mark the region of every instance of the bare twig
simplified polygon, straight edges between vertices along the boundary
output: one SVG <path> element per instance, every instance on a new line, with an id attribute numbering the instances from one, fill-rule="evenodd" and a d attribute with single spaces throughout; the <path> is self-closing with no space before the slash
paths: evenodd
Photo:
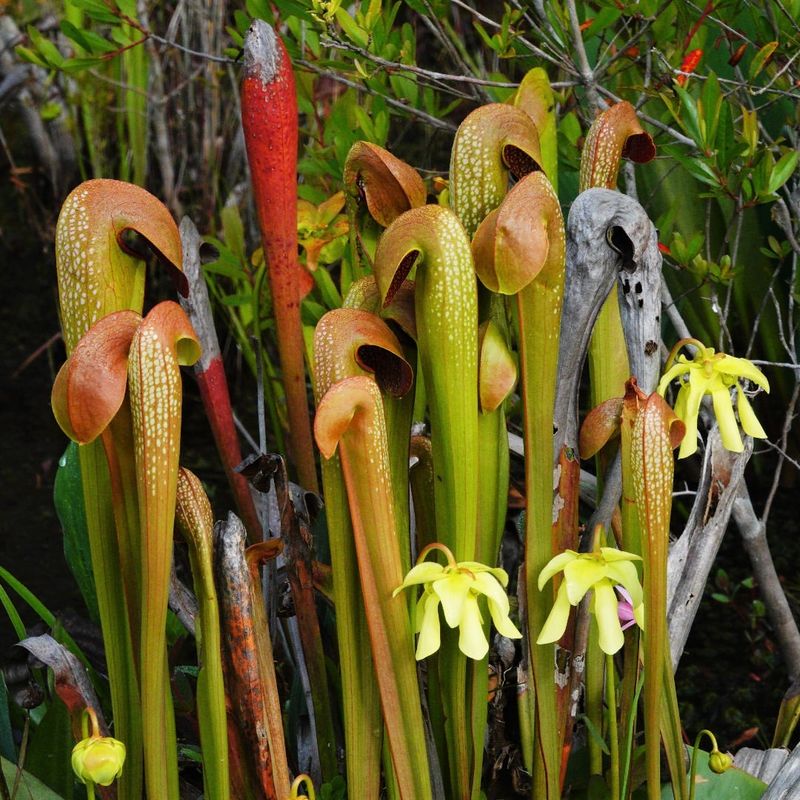
<path id="1" fill-rule="evenodd" d="M 580 25 L 574 0 L 566 0 L 566 5 L 568 10 L 572 35 L 582 82 L 586 90 L 592 112 L 597 112 L 605 107 L 598 94 L 598 89 L 594 73 L 589 64 L 587 55 L 581 34 Z"/>
<path id="2" fill-rule="evenodd" d="M 437 118 L 419 109 L 415 108 L 386 95 L 379 95 L 388 105 L 402 110 L 403 112 L 417 117 L 433 127 L 455 133 L 456 126 L 446 121 Z M 318 74 L 326 76 L 337 82 L 364 93 L 376 94 L 363 85 L 345 78 L 335 71 L 321 68 L 311 62 L 301 59 L 295 59 L 295 64 Z"/>
<path id="3" fill-rule="evenodd" d="M 766 535 L 766 525 L 756 514 L 745 485 L 741 484 L 733 506 L 733 518 L 739 530 L 744 548 L 750 560 L 757 583 L 780 648 L 790 679 L 797 679 L 800 675 L 800 634 L 773 562 Z"/>

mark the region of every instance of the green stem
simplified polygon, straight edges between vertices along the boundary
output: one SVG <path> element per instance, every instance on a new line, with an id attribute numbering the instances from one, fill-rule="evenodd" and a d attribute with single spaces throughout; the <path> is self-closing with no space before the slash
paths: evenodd
<path id="1" fill-rule="evenodd" d="M 592 614 L 589 621 L 590 626 L 586 656 L 585 708 L 587 717 L 593 725 L 596 730 L 602 730 L 603 688 L 603 674 L 604 660 L 599 647 L 598 632 L 596 622 Z M 591 775 L 602 775 L 602 749 L 595 737 L 589 735 L 587 743 L 589 754 L 589 771 Z"/>
<path id="2" fill-rule="evenodd" d="M 707 729 L 703 729 L 697 735 L 694 741 L 689 777 L 689 796 L 688 800 L 695 800 L 696 782 L 697 756 L 699 751 L 699 747 L 701 739 L 705 735 L 709 738 L 712 744 L 712 752 L 717 751 L 718 747 L 717 741 L 713 733 Z"/>
<path id="3" fill-rule="evenodd" d="M 108 468 L 100 441 L 96 441 L 78 448 L 83 486 L 89 544 L 108 669 L 115 737 L 126 745 L 127 757 L 126 767 L 118 783 L 118 800 L 139 800 L 142 795 L 142 722 L 139 710 L 139 691 L 124 592 L 119 590 L 123 583 L 113 516 Z"/>
<path id="4" fill-rule="evenodd" d="M 615 669 L 613 655 L 606 654 L 606 671 L 605 680 L 607 715 L 607 736 L 610 753 L 610 800 L 620 800 L 620 769 L 619 746 L 617 722 Z"/>
<path id="5" fill-rule="evenodd" d="M 634 711 L 637 707 L 643 684 L 643 675 L 640 672 L 636 685 L 631 706 L 631 712 L 622 718 L 626 720 L 626 726 L 623 755 L 624 761 L 621 772 L 622 776 L 622 786 L 620 796 L 621 800 L 627 800 L 630 781 L 630 777 L 636 718 Z"/>

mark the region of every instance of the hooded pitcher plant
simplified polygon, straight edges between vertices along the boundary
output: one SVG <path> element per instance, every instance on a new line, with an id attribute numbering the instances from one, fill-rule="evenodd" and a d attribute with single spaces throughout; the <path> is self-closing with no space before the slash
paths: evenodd
<path id="1" fill-rule="evenodd" d="M 627 384 L 621 412 L 621 425 L 624 486 L 633 488 L 633 502 L 637 510 L 646 594 L 644 634 L 644 723 L 648 798 L 660 797 L 660 740 L 663 735 L 674 790 L 683 793 L 684 771 L 679 727 L 670 738 L 665 732 L 665 725 L 670 721 L 664 695 L 674 697 L 675 691 L 667 644 L 666 600 L 667 592 L 667 561 L 674 466 L 673 450 L 684 436 L 685 426 L 657 393 L 645 395 L 632 378 Z"/>
<path id="2" fill-rule="evenodd" d="M 378 243 L 375 260 L 375 275 L 384 306 L 389 306 L 406 276 L 415 268 L 415 302 L 418 354 L 428 403 L 435 479 L 436 539 L 448 547 L 458 561 L 474 561 L 478 513 L 478 355 L 477 289 L 468 237 L 457 216 L 448 208 L 429 205 L 405 212 L 388 227 Z M 473 751 L 467 719 L 466 686 L 466 664 L 453 637 L 447 637 L 441 652 L 440 670 L 449 677 L 440 702 L 445 703 L 452 796 L 468 796 L 471 790 Z"/>
<path id="3" fill-rule="evenodd" d="M 565 242 L 564 225 L 557 199 L 544 173 L 537 172 L 522 179 L 509 193 L 503 204 L 482 222 L 474 238 L 472 246 L 479 279 L 489 290 L 516 296 L 522 391 L 527 509 L 526 520 L 526 569 L 525 578 L 529 641 L 534 641 L 543 624 L 550 602 L 537 590 L 536 581 L 539 572 L 554 555 L 551 534 L 553 519 L 553 425 L 560 324 L 565 272 Z M 560 748 L 557 744 L 553 646 L 547 645 L 530 651 L 536 698 L 536 736 L 534 760 L 534 790 L 542 797 L 558 797 Z"/>
<path id="4" fill-rule="evenodd" d="M 294 79 L 288 54 L 278 35 L 265 21 L 254 20 L 244 40 L 244 74 L 241 87 L 242 123 L 253 185 L 253 195 L 259 219 L 272 296 L 282 377 L 286 399 L 291 455 L 302 486 L 316 492 L 317 484 L 306 384 L 303 338 L 300 317 L 300 300 L 310 286 L 309 276 L 297 262 L 297 158 L 298 118 Z"/>
<path id="5" fill-rule="evenodd" d="M 177 228 L 165 206 L 145 190 L 123 182 L 102 179 L 84 182 L 71 192 L 62 206 L 56 230 L 56 260 L 61 324 L 68 356 L 95 321 L 113 312 L 128 309 L 139 312 L 142 308 L 145 273 L 143 242 L 172 270 L 182 294 L 187 289 L 180 270 L 181 250 Z M 90 550 L 109 675 L 116 734 L 127 746 L 127 766 L 118 784 L 120 800 L 141 796 L 142 765 L 141 721 L 139 711 L 139 694 L 125 594 L 118 589 L 124 583 L 120 563 L 120 547 L 126 548 L 126 542 L 117 540 L 108 465 L 100 441 L 78 448 Z M 117 522 L 123 522 L 117 500 Z"/>
<path id="6" fill-rule="evenodd" d="M 380 389 L 372 377 L 354 376 L 338 381 L 328 388 L 319 404 L 315 421 L 315 436 L 323 458 L 330 459 L 338 449 L 350 507 L 359 574 L 383 714 L 398 794 L 405 800 L 426 800 L 432 797 L 431 785 L 413 648 L 413 640 L 406 604 L 391 594 L 403 579 L 393 508 L 383 407 Z M 317 361 L 317 371 L 326 370 Z"/>
<path id="7" fill-rule="evenodd" d="M 359 279 L 364 274 L 359 262 L 363 254 L 371 264 L 374 255 L 374 229 L 367 237 L 368 217 L 381 228 L 386 228 L 405 211 L 425 205 L 427 195 L 424 182 L 416 170 L 380 146 L 366 141 L 358 141 L 351 147 L 345 162 L 343 180 L 345 187 L 350 239 L 350 256 L 352 260 L 353 281 Z M 343 291 L 350 290 L 343 277 Z M 365 207 L 367 220 L 360 211 Z"/>
<path id="8" fill-rule="evenodd" d="M 452 207 L 463 223 L 469 236 L 473 237 L 480 222 L 501 204 L 506 195 L 510 177 L 519 180 L 531 172 L 540 170 L 541 157 L 537 130 L 528 114 L 509 105 L 491 104 L 472 111 L 459 127 L 452 146 L 450 169 L 450 198 Z M 480 452 L 480 470 L 478 536 L 476 559 L 486 563 L 495 563 L 505 521 L 508 487 L 509 461 L 505 414 L 501 406 L 505 393 L 491 408 L 481 402 L 479 422 Z M 508 348 L 508 328 L 503 299 L 479 285 L 479 316 L 482 327 L 491 321 L 493 334 L 486 342 L 499 345 L 498 338 L 503 340 Z M 488 385 L 489 371 L 481 369 L 479 376 L 481 395 L 498 394 L 503 392 Z M 482 369 L 486 362 L 488 352 L 481 353 Z M 506 382 L 502 388 L 511 391 L 512 386 Z M 499 354 L 496 346 L 491 349 L 492 354 Z"/>
<path id="9" fill-rule="evenodd" d="M 355 516 L 351 519 L 340 454 L 321 461 L 332 559 L 333 579 L 343 690 L 348 785 L 370 797 L 379 791 L 382 730 L 379 692 L 373 662 L 372 634 L 378 629 L 369 619 L 376 614 L 375 624 L 380 617 L 379 609 L 365 603 L 363 594 L 353 576 L 361 572 L 361 559 L 370 551 L 358 547 L 357 535 L 377 536 L 379 532 L 368 529 L 360 531 L 354 528 Z M 373 376 L 383 393 L 384 403 L 399 404 L 412 385 L 413 375 L 399 342 L 383 320 L 365 310 L 344 307 L 324 315 L 315 330 L 314 359 L 315 390 L 319 403 L 332 386 L 347 378 Z M 354 284 L 349 295 L 351 303 L 360 300 L 369 307 L 375 281 L 368 277 Z M 408 528 L 401 536 L 395 512 L 396 546 L 402 572 L 409 559 Z M 397 437 L 406 443 L 386 441 L 391 450 L 407 449 L 408 432 L 397 431 Z M 393 507 L 398 499 L 392 474 L 390 486 Z M 386 717 L 387 726 L 397 724 L 395 717 Z M 389 662 L 383 661 L 381 670 L 389 670 Z M 396 714 L 390 705 L 389 714 Z M 367 564 L 368 575 L 373 568 Z"/>
<path id="10" fill-rule="evenodd" d="M 191 365 L 200 355 L 199 343 L 185 313 L 175 302 L 161 302 L 142 320 L 135 311 L 120 311 L 103 318 L 83 337 L 58 374 L 53 390 L 53 411 L 63 430 L 78 443 L 92 442 L 109 427 L 129 395 L 139 528 L 133 566 L 137 578 L 125 588 L 135 587 L 139 596 L 128 598 L 129 604 L 137 604 L 139 631 L 138 662 L 145 761 L 145 783 L 149 796 L 171 798 L 178 796 L 177 754 L 167 662 L 165 634 L 180 443 L 181 388 L 180 365 Z M 128 454 L 117 452 L 118 459 L 129 458 Z"/>
<path id="11" fill-rule="evenodd" d="M 180 468 L 176 496 L 176 524 L 189 547 L 189 557 L 195 592 L 200 607 L 196 638 L 200 668 L 197 679 L 197 700 L 203 768 L 204 794 L 209 800 L 227 800 L 230 796 L 225 689 L 223 680 L 219 609 L 213 573 L 213 515 L 210 503 L 199 479 L 188 469 Z"/>
<path id="12" fill-rule="evenodd" d="M 616 189 L 619 166 L 623 157 L 637 163 L 647 163 L 655 157 L 656 150 L 652 137 L 641 127 L 632 104 L 623 101 L 612 106 L 598 115 L 592 124 L 586 138 L 581 159 L 579 185 L 581 191 L 594 187 Z M 596 322 L 589 350 L 589 359 L 592 407 L 609 398 L 622 396 L 624 383 L 631 374 L 626 355 L 616 292 L 612 293 L 605 302 Z M 616 353 L 616 357 L 609 357 L 609 353 Z"/>
<path id="13" fill-rule="evenodd" d="M 541 158 L 536 127 L 525 112 L 508 105 L 492 104 L 477 109 L 468 115 L 457 130 L 451 152 L 450 173 L 450 203 L 471 238 L 481 221 L 504 200 L 511 178 L 518 180 L 529 173 L 540 169 Z M 479 344 L 479 393 L 481 401 L 492 395 L 491 403 L 480 403 L 478 418 L 479 452 L 478 515 L 474 558 L 481 563 L 495 565 L 506 519 L 509 477 L 509 455 L 504 400 L 513 387 L 513 381 L 490 387 L 493 360 L 496 366 L 508 363 L 510 338 L 504 298 L 478 284 L 479 321 L 481 333 Z M 487 690 L 488 664 L 471 664 L 468 680 L 471 695 L 473 755 L 473 793 L 479 790 L 486 719 L 484 697 Z"/>
<path id="14" fill-rule="evenodd" d="M 401 556 L 404 574 L 410 567 L 411 550 L 410 546 L 409 463 L 410 434 L 415 400 L 414 382 L 411 387 L 401 398 L 389 391 L 384 391 L 384 404 L 395 505 L 396 520 L 399 538 L 402 543 Z M 416 332 L 414 305 L 414 283 L 406 280 L 396 294 L 393 304 L 382 310 L 380 296 L 374 276 L 369 275 L 352 284 L 344 300 L 343 307 L 368 311 L 384 320 L 397 336 L 405 359 L 413 370 L 417 365 Z"/>

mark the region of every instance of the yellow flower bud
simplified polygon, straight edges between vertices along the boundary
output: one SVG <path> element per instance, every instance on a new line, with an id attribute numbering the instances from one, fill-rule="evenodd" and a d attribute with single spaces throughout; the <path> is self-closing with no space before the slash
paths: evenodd
<path id="1" fill-rule="evenodd" d="M 108 786 L 121 775 L 126 755 L 125 745 L 120 741 L 110 737 L 91 736 L 78 742 L 73 749 L 71 760 L 73 770 L 80 781 L 85 784 L 92 783 L 104 786 Z"/>
<path id="2" fill-rule="evenodd" d="M 733 758 L 730 754 L 722 752 L 718 750 L 715 750 L 710 753 L 708 761 L 709 768 L 715 773 L 720 774 L 728 770 L 733 764 Z"/>

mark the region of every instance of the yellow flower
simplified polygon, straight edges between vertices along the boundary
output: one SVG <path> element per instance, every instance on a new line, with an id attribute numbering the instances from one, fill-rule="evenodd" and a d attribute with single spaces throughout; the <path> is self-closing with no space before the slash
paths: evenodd
<path id="1" fill-rule="evenodd" d="M 410 586 L 423 585 L 424 591 L 417 603 L 414 616 L 414 629 L 419 635 L 416 652 L 416 660 L 422 660 L 440 648 L 440 625 L 438 611 L 440 603 L 449 628 L 459 628 L 459 649 L 470 658 L 480 660 L 487 654 L 489 645 L 483 630 L 483 620 L 478 602 L 480 596 L 485 596 L 490 615 L 498 632 L 509 638 L 521 638 L 521 634 L 509 617 L 509 601 L 505 591 L 508 581 L 508 574 L 502 568 L 492 568 L 477 562 L 456 562 L 451 552 L 442 544 L 433 544 L 425 548 L 401 585 L 394 591 L 393 596 Z M 448 566 L 423 560 L 431 549 L 439 549 L 448 557 Z"/>
<path id="2" fill-rule="evenodd" d="M 103 786 L 109 786 L 115 779 L 121 775 L 126 755 L 126 748 L 122 742 L 111 737 L 91 736 L 78 742 L 73 749 L 71 759 L 72 768 L 79 780 L 84 784 L 91 783 Z"/>
<path id="3" fill-rule="evenodd" d="M 590 611 L 595 615 L 598 627 L 600 648 L 607 654 L 613 654 L 623 646 L 624 638 L 618 614 L 618 599 L 614 586 L 621 585 L 630 595 L 634 618 L 639 627 L 643 627 L 643 593 L 634 562 L 642 559 L 637 555 L 613 548 L 601 547 L 593 552 L 580 554 L 572 550 L 568 550 L 554 557 L 542 570 L 537 581 L 540 592 L 548 580 L 563 570 L 564 576 L 558 590 L 556 601 L 537 639 L 537 644 L 546 644 L 558 641 L 565 631 L 571 606 L 577 606 L 588 591 L 593 590 Z"/>
<path id="4" fill-rule="evenodd" d="M 658 386 L 658 393 L 663 396 L 669 383 L 676 378 L 680 378 L 680 387 L 674 408 L 675 414 L 686 424 L 686 433 L 682 441 L 678 457 L 683 458 L 693 454 L 697 448 L 697 419 L 702 399 L 707 394 L 711 395 L 723 446 L 730 451 L 742 452 L 743 444 L 734 413 L 731 397 L 731 388 L 736 387 L 739 420 L 745 433 L 757 438 L 766 438 L 766 434 L 755 415 L 740 383 L 740 379 L 746 379 L 769 392 L 769 384 L 763 373 L 748 360 L 719 353 L 694 339 L 683 339 L 674 347 L 667 364 L 667 368 Z M 693 357 L 679 356 L 674 364 L 674 355 L 679 348 L 688 344 L 694 345 L 697 349 Z"/>

